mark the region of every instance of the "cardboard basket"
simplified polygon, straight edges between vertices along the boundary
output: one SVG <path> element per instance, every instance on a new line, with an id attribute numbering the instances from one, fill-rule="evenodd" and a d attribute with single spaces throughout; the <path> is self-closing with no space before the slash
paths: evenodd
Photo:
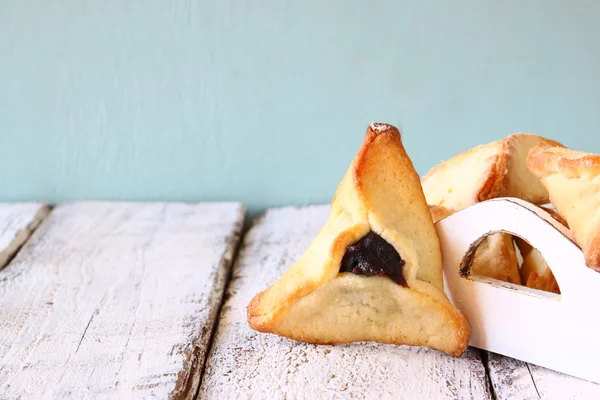
<path id="1" fill-rule="evenodd" d="M 437 222 L 436 227 L 440 239 L 443 257 L 445 289 L 451 301 L 463 312 L 471 327 L 470 345 L 591 381 L 600 383 L 600 313 L 596 312 L 596 306 L 600 304 L 600 274 L 585 265 L 583 253 L 572 240 L 569 231 L 542 209 L 524 201 L 512 198 L 503 198 L 482 202 L 455 213 Z M 560 288 L 560 295 L 470 274 L 470 262 L 477 247 L 486 236 L 496 232 L 505 232 L 522 238 L 538 250 L 545 259 L 553 273 Z"/>

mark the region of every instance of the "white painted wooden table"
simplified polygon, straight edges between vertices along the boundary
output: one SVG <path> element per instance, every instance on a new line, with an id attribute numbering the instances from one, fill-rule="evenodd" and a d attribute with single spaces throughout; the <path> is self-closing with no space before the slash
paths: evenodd
<path id="1" fill-rule="evenodd" d="M 51 210 L 43 204 L 0 205 L 0 254 L 11 262 L 0 273 L 0 399 L 27 398 L 186 398 L 217 399 L 336 399 L 340 398 L 411 399 L 600 399 L 600 386 L 508 358 L 471 349 L 459 359 L 426 349 L 368 343 L 337 346 L 315 346 L 252 331 L 247 325 L 245 307 L 253 296 L 270 284 L 301 255 L 327 217 L 328 206 L 273 209 L 254 221 L 242 244 L 218 320 L 217 315 L 241 231 L 245 210 L 241 204 L 103 203 L 64 203 Z M 19 250 L 38 224 L 37 230 Z"/>
<path id="2" fill-rule="evenodd" d="M 246 211 L 241 204 L 71 203 L 56 206 L 12 261 L 0 274 L 0 398 L 192 398 L 196 394 L 208 344 Z"/>
<path id="3" fill-rule="evenodd" d="M 7 203 L 0 203 L 0 270 L 2 270 L 8 262 L 22 246 L 39 224 L 47 215 L 51 208 L 46 204 L 37 202 L 35 203 L 19 203 L 15 204 Z"/>
<path id="4" fill-rule="evenodd" d="M 499 400 L 510 399 L 550 399 L 555 400 L 600 399 L 600 385 L 573 377 L 541 367 L 510 358 L 490 353 L 486 357 L 486 363 L 493 389 Z"/>
<path id="5" fill-rule="evenodd" d="M 237 260 L 208 360 L 200 392 L 202 398 L 212 399 L 255 398 L 283 399 L 294 398 L 309 399 L 334 398 L 419 399 L 468 398 L 482 399 L 491 397 L 483 363 L 478 352 L 470 349 L 463 358 L 447 357 L 441 353 L 422 348 L 413 348 L 371 343 L 336 346 L 319 346 L 294 342 L 280 337 L 254 332 L 247 325 L 245 307 L 254 295 L 275 281 L 284 269 L 300 256 L 328 216 L 328 207 L 319 206 L 299 209 L 289 208 L 268 211 L 265 216 L 257 220 L 245 238 Z"/>
<path id="6" fill-rule="evenodd" d="M 207 361 L 200 391 L 200 399 L 241 399 L 250 398 L 273 399 L 445 399 L 487 399 L 600 399 L 600 385 L 584 381 L 508 358 L 471 349 L 463 357 L 456 359 L 427 349 L 392 346 L 371 343 L 336 346 L 320 346 L 298 343 L 275 336 L 254 332 L 247 326 L 245 307 L 255 294 L 269 285 L 301 255 L 327 217 L 328 206 L 273 209 L 255 221 L 246 236 L 236 261 L 219 322 Z"/>

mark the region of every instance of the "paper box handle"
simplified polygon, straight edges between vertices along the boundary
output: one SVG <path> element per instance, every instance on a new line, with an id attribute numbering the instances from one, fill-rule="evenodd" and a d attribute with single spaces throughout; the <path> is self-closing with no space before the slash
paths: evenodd
<path id="1" fill-rule="evenodd" d="M 457 212 L 439 221 L 436 225 L 440 239 L 443 243 L 445 266 L 450 268 L 451 273 L 455 267 L 462 277 L 469 274 L 471 261 L 477 247 L 487 235 L 497 232 L 505 232 L 522 238 L 541 253 L 555 277 L 560 288 L 562 297 L 577 296 L 581 294 L 582 280 L 587 279 L 591 270 L 585 266 L 584 257 L 579 247 L 571 240 L 569 231 L 542 209 L 527 202 L 514 198 L 502 198 L 482 202 Z M 511 285 L 518 291 L 519 285 Z"/>

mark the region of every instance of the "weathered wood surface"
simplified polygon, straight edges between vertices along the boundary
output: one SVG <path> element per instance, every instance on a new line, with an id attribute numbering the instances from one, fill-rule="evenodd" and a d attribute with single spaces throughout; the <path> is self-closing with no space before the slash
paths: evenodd
<path id="1" fill-rule="evenodd" d="M 483 399 L 491 397 L 483 364 L 477 351 L 470 350 L 461 358 L 454 358 L 423 348 L 413 348 L 372 343 L 331 346 L 321 346 L 299 343 L 272 335 L 257 333 L 248 327 L 245 308 L 253 296 L 275 281 L 303 252 L 326 219 L 330 208 L 326 206 L 302 208 L 287 208 L 270 210 L 255 222 L 246 237 L 237 259 L 209 356 L 199 393 L 201 399 L 232 399 L 257 398 L 280 399 L 366 398 L 387 399 L 419 399 L 464 398 Z"/>
<path id="2" fill-rule="evenodd" d="M 208 343 L 246 211 L 240 204 L 71 203 L 57 206 L 15 258 L 0 274 L 0 398 L 158 398 L 177 397 L 190 398 L 195 395 Z"/>
<path id="3" fill-rule="evenodd" d="M 487 360 L 487 365 L 493 390 L 498 400 L 513 399 L 575 400 L 584 399 L 600 399 L 600 385 L 538 366 L 492 353 L 488 353 Z"/>
<path id="4" fill-rule="evenodd" d="M 50 209 L 49 205 L 42 203 L 36 202 L 34 203 L 0 203 L 0 270 L 2 270 L 9 261 L 21 247 L 40 223 L 47 215 Z"/>

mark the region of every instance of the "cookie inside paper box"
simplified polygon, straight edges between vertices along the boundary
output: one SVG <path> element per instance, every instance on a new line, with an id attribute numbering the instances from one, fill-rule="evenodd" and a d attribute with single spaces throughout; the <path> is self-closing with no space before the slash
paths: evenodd
<path id="1" fill-rule="evenodd" d="M 485 200 L 503 197 L 515 197 L 540 206 L 550 203 L 549 192 L 542 182 L 527 166 L 527 156 L 532 149 L 538 146 L 564 148 L 561 143 L 534 134 L 514 133 L 502 140 L 478 146 L 457 155 L 431 169 L 422 179 L 423 188 L 430 211 L 435 222 L 455 212 Z M 494 233 L 486 238 L 477 248 L 471 268 L 473 274 L 560 294 L 560 290 L 548 265 L 540 253 L 523 240 L 506 233 Z M 551 215 L 564 224 L 564 220 L 551 209 L 546 209 Z"/>

